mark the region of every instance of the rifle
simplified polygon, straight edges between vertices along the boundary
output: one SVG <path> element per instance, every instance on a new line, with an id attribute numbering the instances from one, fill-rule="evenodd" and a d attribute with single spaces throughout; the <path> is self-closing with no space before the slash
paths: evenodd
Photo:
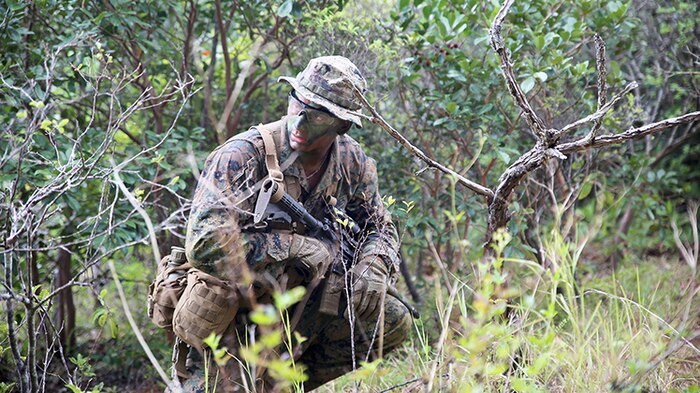
<path id="1" fill-rule="evenodd" d="M 352 219 L 343 212 L 336 209 L 329 214 L 333 221 L 327 217 L 321 221 L 312 216 L 303 206 L 282 189 L 274 179 L 268 178 L 263 182 L 255 208 L 254 219 L 254 225 L 258 225 L 263 222 L 265 211 L 270 203 L 277 205 L 284 213 L 288 214 L 291 222 L 304 224 L 307 236 L 318 238 L 322 238 L 340 247 L 342 258 L 337 258 L 332 262 L 322 296 L 319 312 L 329 315 L 338 315 L 341 294 L 345 284 L 345 274 L 354 260 L 360 238 L 360 228 Z M 405 301 L 395 288 L 388 287 L 387 292 L 406 306 L 413 317 L 418 318 L 419 314 L 415 308 Z M 286 221 L 285 216 L 280 218 Z"/>

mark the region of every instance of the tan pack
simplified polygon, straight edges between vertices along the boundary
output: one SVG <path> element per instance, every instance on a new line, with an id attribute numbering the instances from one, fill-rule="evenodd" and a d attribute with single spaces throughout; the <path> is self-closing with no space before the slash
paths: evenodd
<path id="1" fill-rule="evenodd" d="M 191 264 L 187 263 L 184 256 L 184 249 L 177 247 L 173 247 L 171 254 L 164 257 L 158 264 L 156 278 L 149 286 L 148 301 L 148 315 L 158 327 L 166 329 L 172 329 L 172 324 L 173 314 L 176 306 L 185 289 L 187 282 L 186 271 L 191 268 Z"/>
<path id="2" fill-rule="evenodd" d="M 175 334 L 186 343 L 199 350 L 203 350 L 203 340 L 212 333 L 219 335 L 223 333 L 236 315 L 239 305 L 236 289 L 227 282 L 196 269 L 190 269 L 187 274 L 187 285 L 181 297 L 174 310 L 172 326 Z"/>

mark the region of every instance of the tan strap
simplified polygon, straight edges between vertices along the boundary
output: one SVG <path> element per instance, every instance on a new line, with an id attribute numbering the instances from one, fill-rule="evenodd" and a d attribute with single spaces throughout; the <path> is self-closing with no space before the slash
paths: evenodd
<path id="1" fill-rule="evenodd" d="M 176 374 L 176 375 L 181 383 L 190 377 L 189 373 L 186 367 L 186 363 L 188 348 L 187 344 L 178 337 L 176 336 L 175 340 L 172 360 Z"/>
<path id="2" fill-rule="evenodd" d="M 277 150 L 273 138 L 272 132 L 269 128 L 262 124 L 261 124 L 255 128 L 257 128 L 262 137 L 265 150 L 265 162 L 268 173 L 268 176 L 278 184 L 278 191 L 272 196 L 271 200 L 274 202 L 278 201 L 284 193 L 284 177 L 282 172 L 280 169 L 277 154 Z"/>
<path id="3" fill-rule="evenodd" d="M 271 134 L 273 143 L 268 148 L 263 138 L 263 144 L 266 151 L 266 166 L 269 173 L 269 168 L 267 161 L 268 151 L 275 155 L 274 162 L 278 162 L 276 146 L 282 144 L 281 140 L 282 136 L 282 129 L 285 123 L 285 116 L 281 120 L 271 123 L 258 125 L 250 128 L 256 130 L 260 133 L 262 138 L 266 137 L 264 133 Z M 238 206 L 242 203 L 258 193 L 264 182 L 268 178 L 263 178 L 242 193 L 234 202 L 234 206 Z M 298 156 L 298 151 L 293 151 L 285 161 L 280 165 L 279 169 L 282 173 L 293 164 Z M 296 193 L 294 193 L 295 190 L 288 187 L 278 187 L 278 189 L 282 189 L 289 192 L 297 200 L 300 192 L 298 184 L 296 188 Z M 294 177 L 284 177 L 284 183 L 287 184 L 289 179 L 294 179 Z M 233 137 L 238 137 L 238 135 Z"/>

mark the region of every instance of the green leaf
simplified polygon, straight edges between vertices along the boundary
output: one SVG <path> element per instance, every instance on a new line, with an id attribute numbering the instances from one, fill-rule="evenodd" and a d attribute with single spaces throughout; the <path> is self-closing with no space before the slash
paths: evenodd
<path id="1" fill-rule="evenodd" d="M 277 15 L 282 18 L 288 17 L 290 15 L 293 8 L 293 2 L 290 0 L 285 0 L 280 6 L 277 11 Z"/>
<path id="2" fill-rule="evenodd" d="M 22 110 L 17 112 L 16 116 L 18 119 L 22 119 L 26 118 L 28 113 L 27 112 L 26 110 Z"/>
<path id="3" fill-rule="evenodd" d="M 112 339 L 116 339 L 118 336 L 118 325 L 114 317 L 109 319 L 109 324 L 111 336 Z"/>
<path id="4" fill-rule="evenodd" d="M 545 44 L 545 38 L 542 36 L 536 36 L 534 40 L 535 47 L 539 50 L 542 50 Z"/>
<path id="5" fill-rule="evenodd" d="M 71 392 L 76 393 L 83 393 L 83 392 L 80 388 L 73 384 L 66 384 L 65 386 L 71 390 Z"/>
<path id="6" fill-rule="evenodd" d="M 267 326 L 274 324 L 279 321 L 279 317 L 275 308 L 271 305 L 262 305 L 255 310 L 250 313 L 250 317 L 251 321 L 257 324 Z"/>
<path id="7" fill-rule="evenodd" d="M 43 120 L 40 126 L 41 129 L 46 131 L 50 131 L 52 127 L 52 122 L 49 120 Z"/>
<path id="8" fill-rule="evenodd" d="M 214 350 L 218 349 L 219 344 L 221 337 L 220 335 L 216 335 L 213 331 L 210 335 L 202 340 L 204 344 L 205 344 L 210 348 Z"/>
<path id="9" fill-rule="evenodd" d="M 520 87 L 524 94 L 527 94 L 535 85 L 535 81 L 534 77 L 528 77 L 523 82 Z"/>
<path id="10" fill-rule="evenodd" d="M 273 293 L 273 297 L 275 306 L 279 310 L 285 310 L 294 304 L 300 301 L 303 297 L 306 292 L 306 288 L 302 286 L 299 286 L 279 294 L 278 292 Z"/>
<path id="11" fill-rule="evenodd" d="M 542 82 L 544 82 L 546 81 L 548 77 L 546 73 L 544 72 L 537 72 L 533 75 L 534 77 L 534 78 L 538 79 Z"/>
<path id="12" fill-rule="evenodd" d="M 270 349 L 274 349 L 278 347 L 282 342 L 282 331 L 278 330 L 274 330 L 261 336 L 259 340 L 265 348 Z"/>
<path id="13" fill-rule="evenodd" d="M 581 200 L 587 197 L 590 193 L 592 189 L 593 183 L 589 181 L 588 181 L 583 184 L 579 193 L 578 200 Z"/>

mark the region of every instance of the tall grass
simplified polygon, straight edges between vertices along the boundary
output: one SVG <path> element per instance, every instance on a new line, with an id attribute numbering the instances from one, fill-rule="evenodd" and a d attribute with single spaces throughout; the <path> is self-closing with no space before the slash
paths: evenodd
<path id="1" fill-rule="evenodd" d="M 685 338 L 698 323 L 698 297 L 683 293 L 693 279 L 690 269 L 677 260 L 651 259 L 628 264 L 613 274 L 601 276 L 578 274 L 582 244 L 564 238 L 556 230 L 543 243 L 552 268 L 547 270 L 532 261 L 503 257 L 510 240 L 508 233 L 498 233 L 496 245 L 496 257 L 478 262 L 474 274 L 466 278 L 452 276 L 449 285 L 441 284 L 442 277 L 434 277 L 431 297 L 436 311 L 415 322 L 415 333 L 405 347 L 366 376 L 359 388 L 351 389 L 352 374 L 320 390 L 325 392 L 356 390 L 362 391 L 537 392 L 589 392 L 696 391 L 700 380 L 700 350 Z M 691 302 L 690 318 L 683 317 L 687 302 Z"/>

